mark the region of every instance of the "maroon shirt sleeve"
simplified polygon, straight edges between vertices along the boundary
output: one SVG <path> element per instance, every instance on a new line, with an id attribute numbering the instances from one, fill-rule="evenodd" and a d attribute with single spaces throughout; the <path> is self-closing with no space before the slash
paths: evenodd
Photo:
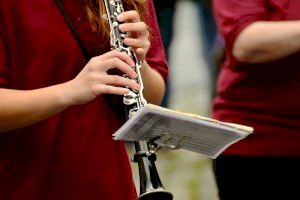
<path id="1" fill-rule="evenodd" d="M 226 44 L 226 48 L 231 52 L 232 47 L 235 40 L 239 33 L 246 27 L 250 24 L 256 21 L 266 21 L 267 19 L 266 8 L 264 0 L 214 0 L 213 3 L 214 12 L 216 20 L 219 30 L 221 34 L 225 40 Z"/>
<path id="2" fill-rule="evenodd" d="M 151 46 L 148 52 L 146 59 L 148 63 L 151 67 L 159 72 L 162 76 L 164 78 L 165 82 L 167 81 L 168 71 L 167 63 L 164 49 L 160 34 L 156 16 L 154 8 L 153 2 L 154 1 L 150 0 L 148 2 L 148 12 L 146 18 L 147 25 L 149 26 L 150 38 Z"/>
<path id="3" fill-rule="evenodd" d="M 4 42 L 4 34 L 3 27 L 0 21 L 0 87 L 5 87 L 7 84 L 7 71 L 6 56 L 6 52 Z"/>

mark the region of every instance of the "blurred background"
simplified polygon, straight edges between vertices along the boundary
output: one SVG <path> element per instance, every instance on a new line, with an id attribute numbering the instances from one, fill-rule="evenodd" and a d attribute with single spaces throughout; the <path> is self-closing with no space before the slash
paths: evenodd
<path id="1" fill-rule="evenodd" d="M 205 57 L 207 49 L 203 43 L 207 40 L 203 40 L 203 21 L 199 20 L 200 11 L 197 6 L 195 1 L 184 0 L 186 1 L 178 1 L 175 5 L 175 9 L 173 21 L 173 39 L 170 44 L 169 53 L 169 65 L 170 69 L 169 84 L 169 95 L 167 107 L 177 110 L 194 113 L 204 116 L 210 116 L 212 89 L 214 84 L 211 79 L 211 75 L 208 62 Z M 158 159 L 156 162 L 156 166 L 159 172 L 160 177 L 167 190 L 172 192 L 174 196 L 174 200 L 218 200 L 217 191 L 212 169 L 212 160 L 199 154 L 183 150 L 178 150 L 174 151 L 168 150 L 161 150 L 157 152 Z M 132 163 L 135 182 L 139 190 L 139 181 L 137 164 Z M 133 153 L 133 148 L 129 148 L 129 156 L 132 157 Z"/>

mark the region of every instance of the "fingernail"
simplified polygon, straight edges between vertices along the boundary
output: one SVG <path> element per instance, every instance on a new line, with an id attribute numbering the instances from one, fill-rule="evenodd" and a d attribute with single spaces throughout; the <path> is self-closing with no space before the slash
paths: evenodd
<path id="1" fill-rule="evenodd" d="M 102 17 L 103 19 L 107 21 L 108 19 L 107 14 L 103 14 Z"/>
<path id="2" fill-rule="evenodd" d="M 130 79 L 134 82 L 136 82 L 136 80 L 135 80 L 138 76 L 139 75 L 135 74 L 131 77 L 134 79 Z"/>
<path id="3" fill-rule="evenodd" d="M 120 21 L 122 21 L 123 18 L 121 14 L 117 16 L 117 20 Z"/>
<path id="4" fill-rule="evenodd" d="M 121 25 L 120 23 L 119 28 L 122 32 L 123 27 L 122 23 Z"/>
<path id="5" fill-rule="evenodd" d="M 137 87 L 136 85 L 134 89 L 136 90 L 140 90 L 140 85 L 137 85 Z"/>

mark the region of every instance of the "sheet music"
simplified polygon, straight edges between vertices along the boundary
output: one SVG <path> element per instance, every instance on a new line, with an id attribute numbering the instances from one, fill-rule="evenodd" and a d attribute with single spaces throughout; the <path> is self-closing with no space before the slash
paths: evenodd
<path id="1" fill-rule="evenodd" d="M 173 149 L 183 149 L 195 152 L 212 158 L 216 158 L 221 153 L 230 145 L 246 137 L 253 132 L 253 128 L 237 124 L 227 123 L 193 114 L 185 113 L 164 108 L 150 104 L 148 104 L 140 110 L 130 119 L 113 135 L 115 140 L 136 141 L 152 141 L 159 145 L 167 146 Z"/>

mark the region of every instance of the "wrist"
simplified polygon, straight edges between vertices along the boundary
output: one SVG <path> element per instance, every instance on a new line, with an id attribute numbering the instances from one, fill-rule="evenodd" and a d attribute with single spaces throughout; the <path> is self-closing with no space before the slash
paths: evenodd
<path id="1" fill-rule="evenodd" d="M 149 72 L 150 68 L 150 67 L 146 60 L 143 62 L 141 69 L 140 70 L 140 71 L 143 76 Z"/>
<path id="2" fill-rule="evenodd" d="M 76 105 L 76 104 L 72 97 L 71 88 L 70 90 L 71 85 L 70 82 L 66 82 L 55 86 L 56 87 L 55 92 L 56 90 L 56 98 L 57 98 L 59 103 L 61 106 L 66 108 L 71 106 Z"/>

